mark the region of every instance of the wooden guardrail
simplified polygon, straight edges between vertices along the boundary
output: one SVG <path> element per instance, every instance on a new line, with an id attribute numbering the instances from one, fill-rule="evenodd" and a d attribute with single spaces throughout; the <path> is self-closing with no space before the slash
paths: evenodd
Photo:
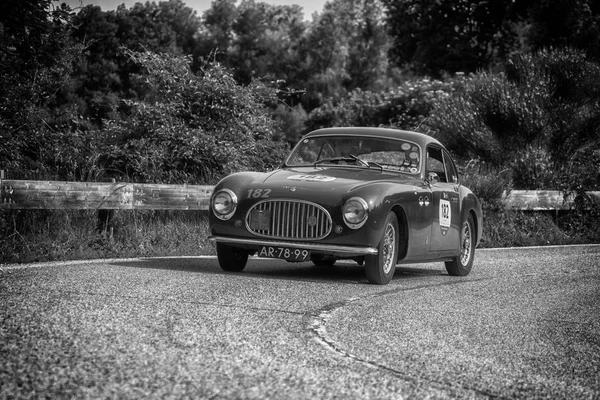
<path id="1" fill-rule="evenodd" d="M 210 197 L 213 190 L 213 186 L 156 184 L 77 182 L 20 180 L 0 180 L 0 209 L 86 209 L 109 210 L 126 209 L 204 210 L 208 210 Z M 562 192 L 545 190 L 514 190 L 506 196 L 507 208 L 515 210 L 550 211 L 570 210 L 574 207 L 575 196 L 565 198 Z M 590 199 L 600 205 L 600 192 L 587 192 Z"/>
<path id="2" fill-rule="evenodd" d="M 213 190 L 213 186 L 187 185 L 143 184 L 116 182 L 112 183 L 13 180 L 0 180 L 0 210 L 5 209 L 92 209 L 103 210 L 132 209 L 142 210 L 146 209 L 193 210 L 208 210 L 210 196 Z"/>
<path id="3" fill-rule="evenodd" d="M 552 190 L 514 190 L 504 197 L 508 209 L 519 210 L 544 211 L 553 211 L 570 210 L 575 208 L 577 198 L 573 193 L 565 197 L 564 192 Z M 600 205 L 600 192 L 596 191 L 586 193 L 590 201 Z"/>

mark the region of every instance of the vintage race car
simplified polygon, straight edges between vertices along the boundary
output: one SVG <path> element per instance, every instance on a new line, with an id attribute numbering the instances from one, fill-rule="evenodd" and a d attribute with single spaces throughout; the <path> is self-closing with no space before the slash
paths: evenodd
<path id="1" fill-rule="evenodd" d="M 397 264 L 437 261 L 444 261 L 449 275 L 465 276 L 471 271 L 476 247 L 482 237 L 482 211 L 480 201 L 469 189 L 461 185 L 455 164 L 444 147 L 434 138 L 420 133 L 390 129 L 353 127 L 320 129 L 303 136 L 279 169 L 267 173 L 241 172 L 227 176 L 216 185 L 210 201 L 210 240 L 215 241 L 219 265 L 224 271 L 240 271 L 245 268 L 249 255 L 284 259 L 291 262 L 312 262 L 317 265 L 332 265 L 339 259 L 351 259 L 364 266 L 368 282 L 385 285 L 392 279 Z"/>

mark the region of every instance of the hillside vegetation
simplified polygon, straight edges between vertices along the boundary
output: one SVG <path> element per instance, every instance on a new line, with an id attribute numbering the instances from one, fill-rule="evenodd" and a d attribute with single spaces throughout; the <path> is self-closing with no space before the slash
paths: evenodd
<path id="1" fill-rule="evenodd" d="M 585 191 L 600 190 L 600 5 L 590 0 L 513 2 L 508 0 L 440 2 L 425 0 L 329 0 L 322 12 L 306 20 L 299 6 L 276 6 L 250 0 L 216 0 L 201 17 L 179 0 L 142 3 L 108 12 L 91 5 L 76 10 L 52 0 L 7 0 L 0 7 L 0 169 L 6 170 L 7 178 L 94 181 L 108 180 L 180 184 L 213 184 L 228 173 L 243 170 L 266 170 L 277 166 L 292 145 L 303 133 L 324 126 L 384 126 L 421 131 L 440 139 L 459 161 L 464 181 L 484 202 L 486 217 L 484 247 L 499 246 L 599 242 L 599 208 L 586 200 Z M 0 213 L 0 262 L 91 257 L 210 253 L 205 216 L 189 212 L 117 212 L 109 231 L 98 232 L 96 213 L 85 211 L 4 211 Z M 580 195 L 576 210 L 558 216 L 509 212 L 502 207 L 502 194 L 514 189 L 552 189 Z"/>

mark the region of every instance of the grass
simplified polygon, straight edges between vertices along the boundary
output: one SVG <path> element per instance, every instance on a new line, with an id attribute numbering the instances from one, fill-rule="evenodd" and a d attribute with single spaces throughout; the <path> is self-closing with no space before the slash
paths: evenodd
<path id="1" fill-rule="evenodd" d="M 564 214 L 556 218 L 553 212 L 511 211 L 500 211 L 495 213 L 487 212 L 484 217 L 484 232 L 481 247 L 492 248 L 515 247 L 596 243 L 600 241 L 600 235 L 589 232 L 572 229 L 567 222 L 575 217 Z"/>
<path id="2" fill-rule="evenodd" d="M 206 239 L 209 235 L 207 212 L 186 211 L 114 211 L 109 228 L 99 232 L 98 212 L 91 210 L 9 210 L 0 212 L 0 263 L 21 263 L 85 259 L 163 256 L 186 256 L 214 254 L 214 246 Z M 563 213 L 557 218 L 553 213 L 504 211 L 493 212 L 487 211 L 484 218 L 484 235 L 480 247 L 490 248 L 591 243 L 600 243 L 600 234 L 591 218 L 574 213 Z"/>
<path id="3" fill-rule="evenodd" d="M 45 261 L 123 257 L 168 256 L 178 256 L 208 254 L 213 253 L 212 246 L 208 241 L 208 219 L 205 212 L 189 211 L 115 211 L 109 227 L 102 231 L 98 230 L 98 212 L 90 210 L 67 211 L 63 210 L 13 210 L 0 212 L 0 263 L 21 263 Z"/>

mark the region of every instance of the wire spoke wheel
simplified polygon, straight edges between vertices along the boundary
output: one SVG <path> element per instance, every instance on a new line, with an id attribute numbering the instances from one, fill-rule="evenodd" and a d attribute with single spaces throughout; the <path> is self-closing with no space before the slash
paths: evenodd
<path id="1" fill-rule="evenodd" d="M 392 211 L 388 215 L 384 224 L 383 234 L 377 247 L 378 251 L 377 255 L 365 256 L 365 271 L 368 281 L 375 284 L 386 284 L 390 282 L 394 275 L 398 256 L 398 245 L 399 229 L 397 217 Z"/>
<path id="2" fill-rule="evenodd" d="M 463 226 L 462 239 L 461 253 L 460 258 L 461 264 L 466 265 L 469 261 L 471 256 L 472 250 L 472 246 L 471 231 L 469 223 L 465 222 Z"/>
<path id="3" fill-rule="evenodd" d="M 475 243 L 474 234 L 475 234 L 473 217 L 469 214 L 462 226 L 460 234 L 460 254 L 451 261 L 445 263 L 446 269 L 450 275 L 461 276 L 465 276 L 469 274 L 472 268 L 475 252 Z"/>
<path id="4" fill-rule="evenodd" d="M 393 257 L 394 257 L 396 246 L 396 231 L 392 225 L 388 224 L 385 231 L 383 241 L 383 272 L 387 275 L 395 264 Z"/>

